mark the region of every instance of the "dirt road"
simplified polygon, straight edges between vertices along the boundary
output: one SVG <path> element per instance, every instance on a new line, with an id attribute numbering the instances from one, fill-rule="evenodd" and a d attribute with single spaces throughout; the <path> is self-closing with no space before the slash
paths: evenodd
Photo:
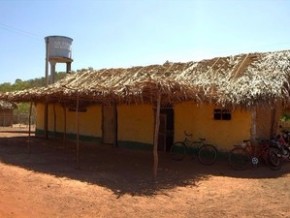
<path id="1" fill-rule="evenodd" d="M 73 143 L 68 143 L 65 149 L 63 141 L 47 140 L 31 137 L 30 152 L 28 154 L 27 133 L 25 129 L 5 129 L 1 128 L 0 136 L 0 217 L 121 217 L 233 217 L 290 217 L 290 165 L 286 163 L 280 171 L 272 171 L 265 167 L 254 168 L 241 172 L 230 170 L 225 160 L 220 160 L 214 166 L 208 167 L 203 166 L 194 161 L 187 159 L 181 162 L 172 162 L 166 154 L 160 154 L 158 174 L 158 181 L 152 182 L 152 152 L 136 151 L 113 148 L 109 146 L 81 145 L 81 160 L 80 169 L 76 169 L 76 161 Z"/>

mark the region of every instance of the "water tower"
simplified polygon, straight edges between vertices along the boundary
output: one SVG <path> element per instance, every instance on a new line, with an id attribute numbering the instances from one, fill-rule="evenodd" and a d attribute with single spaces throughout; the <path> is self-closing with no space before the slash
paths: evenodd
<path id="1" fill-rule="evenodd" d="M 68 37 L 62 36 L 46 36 L 45 39 L 46 48 L 45 71 L 46 85 L 50 84 L 55 82 L 55 72 L 56 64 L 59 63 L 66 63 L 66 71 L 68 74 L 71 70 L 71 64 L 73 60 L 71 57 L 71 47 L 73 39 Z M 50 77 L 48 74 L 48 63 L 50 63 Z"/>

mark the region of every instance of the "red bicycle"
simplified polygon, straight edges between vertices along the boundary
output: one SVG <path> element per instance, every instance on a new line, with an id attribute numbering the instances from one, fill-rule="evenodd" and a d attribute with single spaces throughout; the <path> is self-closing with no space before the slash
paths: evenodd
<path id="1" fill-rule="evenodd" d="M 236 170 L 243 170 L 247 168 L 251 165 L 254 167 L 256 167 L 262 162 L 269 166 L 271 170 L 276 170 L 280 169 L 280 160 L 277 156 L 270 148 L 270 142 L 266 140 L 258 140 L 258 141 L 257 145 L 253 145 L 250 141 L 251 140 L 244 140 L 242 144 L 238 145 L 234 145 L 234 147 L 229 153 L 229 163 L 232 168 Z"/>

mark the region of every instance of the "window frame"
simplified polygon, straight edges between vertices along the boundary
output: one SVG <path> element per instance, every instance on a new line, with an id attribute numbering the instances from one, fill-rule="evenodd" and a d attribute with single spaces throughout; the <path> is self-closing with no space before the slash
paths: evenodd
<path id="1" fill-rule="evenodd" d="M 232 120 L 232 111 L 230 109 L 222 108 L 215 108 L 213 112 L 213 119 L 219 121 L 219 120 L 222 121 L 228 121 Z"/>

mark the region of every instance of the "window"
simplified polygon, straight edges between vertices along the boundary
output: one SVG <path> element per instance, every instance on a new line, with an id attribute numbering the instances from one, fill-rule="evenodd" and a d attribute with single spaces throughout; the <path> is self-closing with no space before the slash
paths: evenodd
<path id="1" fill-rule="evenodd" d="M 231 114 L 230 110 L 226 109 L 214 109 L 214 120 L 231 120 Z"/>

